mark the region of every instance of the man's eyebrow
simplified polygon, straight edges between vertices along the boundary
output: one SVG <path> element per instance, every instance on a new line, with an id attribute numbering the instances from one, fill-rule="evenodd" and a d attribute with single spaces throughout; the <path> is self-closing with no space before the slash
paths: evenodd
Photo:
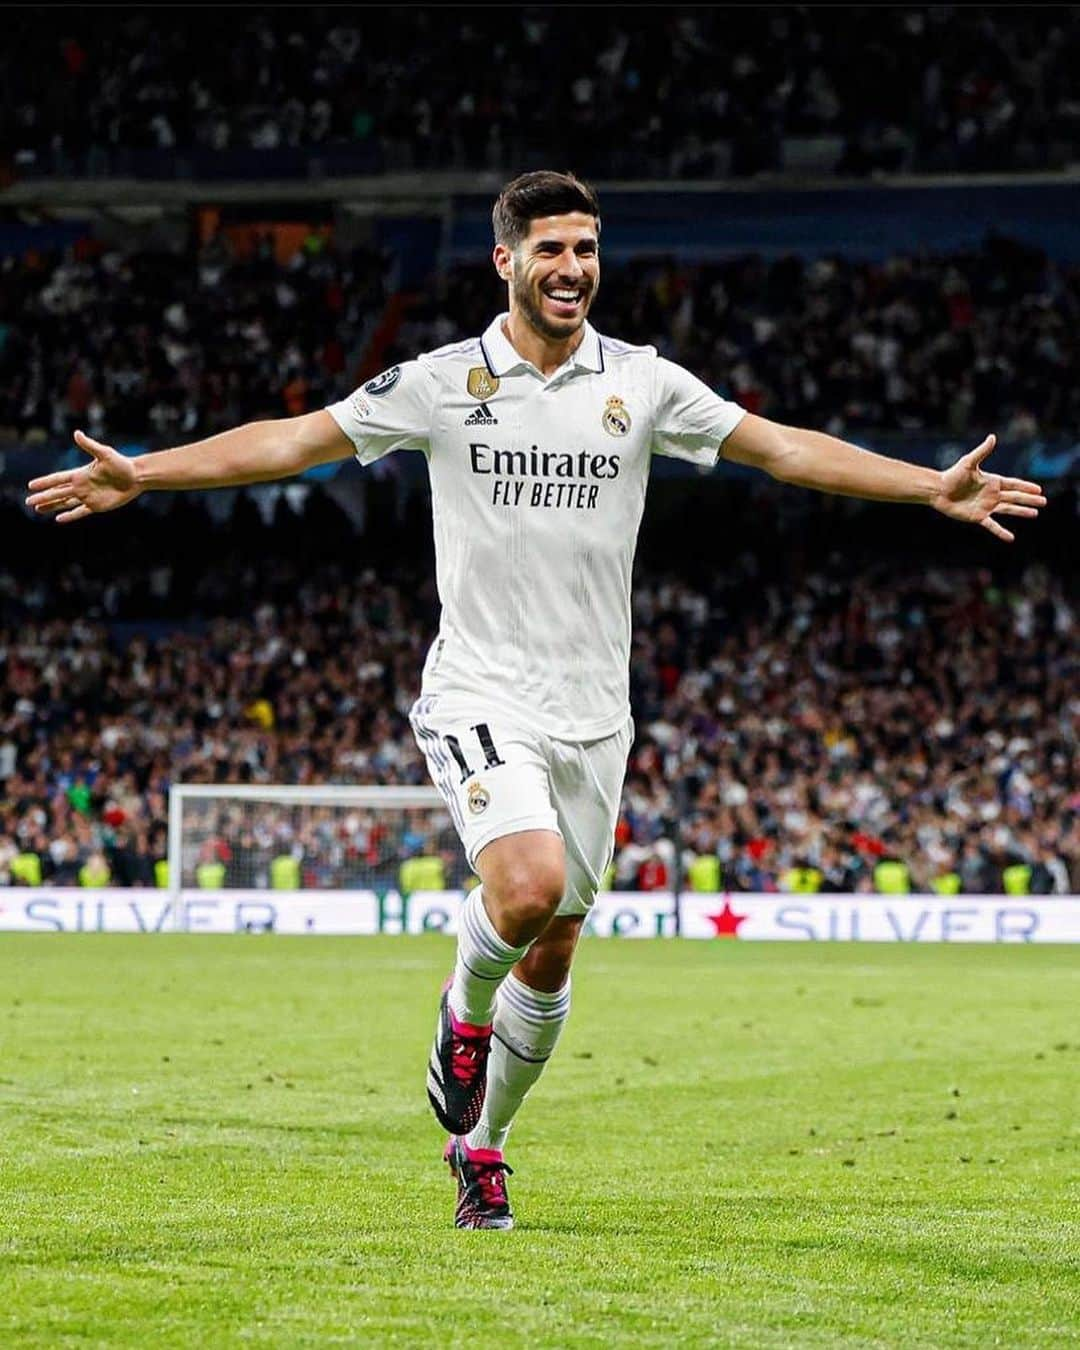
<path id="1" fill-rule="evenodd" d="M 542 238 L 534 242 L 535 249 L 555 248 L 561 251 L 564 246 L 563 241 L 551 238 Z M 598 247 L 598 240 L 592 236 L 578 241 L 574 246 L 575 251 L 584 247 L 594 249 Z"/>

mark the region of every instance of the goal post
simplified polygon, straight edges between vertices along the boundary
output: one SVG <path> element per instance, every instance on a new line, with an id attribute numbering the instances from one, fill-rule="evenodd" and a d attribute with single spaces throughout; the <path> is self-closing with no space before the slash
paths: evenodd
<path id="1" fill-rule="evenodd" d="M 187 899 L 202 892 L 227 890 L 295 892 L 397 889 L 454 890 L 464 886 L 471 874 L 446 805 L 434 786 L 313 786 L 202 784 L 172 784 L 169 796 L 167 857 L 168 881 L 174 927 L 184 928 Z"/>

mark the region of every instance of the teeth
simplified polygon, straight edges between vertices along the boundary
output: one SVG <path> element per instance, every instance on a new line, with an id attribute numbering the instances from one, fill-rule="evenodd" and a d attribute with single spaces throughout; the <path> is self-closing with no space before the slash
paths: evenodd
<path id="1" fill-rule="evenodd" d="M 553 291 L 549 293 L 554 298 L 571 302 L 575 302 L 579 297 L 578 292 L 568 291 Z"/>

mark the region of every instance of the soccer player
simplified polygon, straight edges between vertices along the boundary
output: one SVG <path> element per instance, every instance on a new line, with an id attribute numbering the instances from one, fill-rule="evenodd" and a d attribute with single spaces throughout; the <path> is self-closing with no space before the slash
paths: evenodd
<path id="1" fill-rule="evenodd" d="M 920 504 L 1012 540 L 999 516 L 1033 517 L 1045 501 L 1037 484 L 984 472 L 993 435 L 943 472 L 870 453 L 836 438 L 751 415 L 654 351 L 597 334 L 587 320 L 600 280 L 600 211 L 594 191 L 571 175 L 534 171 L 507 184 L 494 206 L 494 267 L 508 288 L 508 312 L 496 317 L 484 333 L 395 366 L 329 408 L 298 417 L 252 423 L 192 444 L 130 459 L 77 431 L 91 463 L 32 481 L 28 505 L 65 523 L 121 506 L 147 491 L 233 486 L 277 479 L 353 454 L 365 465 L 401 447 L 423 450 L 430 472 L 441 618 L 410 721 L 481 884 L 465 900 L 460 916 L 455 966 L 442 994 L 427 1075 L 428 1099 L 450 1138 L 444 1154 L 459 1185 L 455 1222 L 462 1228 L 511 1228 L 503 1149 L 512 1121 L 556 1046 L 570 1009 L 570 969 L 582 925 L 610 859 L 624 773 L 633 734 L 628 698 L 631 567 L 652 454 L 672 455 L 708 467 L 721 454 L 787 482 L 849 496 Z"/>

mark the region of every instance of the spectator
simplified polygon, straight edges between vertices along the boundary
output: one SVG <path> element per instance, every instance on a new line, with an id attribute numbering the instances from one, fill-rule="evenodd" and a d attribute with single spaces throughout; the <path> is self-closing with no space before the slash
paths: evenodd
<path id="1" fill-rule="evenodd" d="M 735 559 L 703 589 L 662 575 L 643 575 L 636 584 L 632 695 L 638 731 L 627 774 L 614 877 L 616 889 L 664 889 L 674 884 L 676 827 L 688 860 L 714 857 L 725 888 L 772 892 L 808 877 L 825 892 L 872 890 L 883 865 L 901 868 L 917 891 L 1004 893 L 1008 867 L 1021 867 L 1031 894 L 1056 894 L 1080 888 L 1079 704 L 1075 698 L 1078 599 L 1045 569 L 1032 565 L 1017 582 L 995 587 L 985 572 L 890 567 L 885 576 L 851 570 L 850 559 L 781 586 L 744 584 L 750 556 Z M 433 625 L 431 586 L 380 572 L 349 578 L 339 566 L 279 559 L 258 582 L 245 563 L 207 559 L 205 577 L 186 577 L 197 612 L 218 594 L 244 597 L 245 614 L 118 640 L 99 620 L 40 617 L 2 573 L 0 744 L 9 747 L 0 798 L 0 878 L 11 884 L 75 885 L 105 864 L 114 885 L 154 884 L 164 842 L 168 782 L 423 783 L 425 773 L 405 724 L 416 670 Z M 424 812 L 409 816 L 400 839 L 373 813 L 250 811 L 235 803 L 217 803 L 195 820 L 202 850 L 186 864 L 209 884 L 271 885 L 275 859 L 296 858 L 306 886 L 394 884 L 405 856 L 440 857 L 450 848 L 452 883 L 462 878 L 463 860 Z M 99 610 L 104 583 L 88 573 L 69 578 L 65 602 L 80 611 Z M 166 613 L 181 576 L 171 574 L 157 603 Z"/>
<path id="2" fill-rule="evenodd" d="M 240 151 L 298 173 L 297 152 L 367 172 L 430 167 L 507 171 L 544 145 L 548 161 L 615 178 L 719 177 L 777 168 L 787 140 L 835 146 L 825 165 L 850 174 L 1055 168 L 1076 158 L 1080 130 L 1071 91 L 1080 27 L 1075 8 L 872 7 L 640 8 L 577 7 L 574 25 L 557 24 L 559 60 L 552 64 L 553 10 L 536 6 L 506 13 L 494 29 L 485 11 L 454 6 L 443 10 L 368 8 L 329 26 L 321 9 L 224 8 L 216 13 L 214 43 L 180 11 L 99 10 L 66 12 L 62 29 L 44 12 L 23 8 L 12 17 L 0 62 L 1 147 L 17 173 L 125 173 L 155 154 L 170 168 Z"/>

